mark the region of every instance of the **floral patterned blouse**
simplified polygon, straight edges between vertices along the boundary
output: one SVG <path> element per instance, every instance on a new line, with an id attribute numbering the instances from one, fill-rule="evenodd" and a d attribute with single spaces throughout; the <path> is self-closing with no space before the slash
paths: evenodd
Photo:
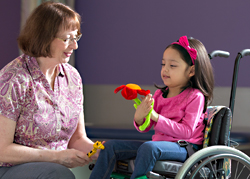
<path id="1" fill-rule="evenodd" d="M 0 72 L 0 114 L 16 122 L 16 127 L 14 137 L 14 143 L 34 148 L 45 149 L 62 150 L 66 149 L 69 141 L 71 137 L 76 130 L 80 113 L 83 112 L 83 104 L 82 81 L 80 76 L 76 69 L 67 63 L 58 65 L 58 74 L 55 79 L 53 91 L 45 76 L 41 71 L 37 62 L 36 58 L 28 56 L 23 54 L 4 67 Z M 12 166 L 12 164 L 0 162 L 0 166 Z"/>

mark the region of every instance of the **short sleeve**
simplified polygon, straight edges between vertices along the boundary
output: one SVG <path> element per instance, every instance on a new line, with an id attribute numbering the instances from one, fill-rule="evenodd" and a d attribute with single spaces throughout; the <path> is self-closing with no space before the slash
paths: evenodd
<path id="1" fill-rule="evenodd" d="M 0 88 L 0 114 L 12 120 L 17 121 L 18 118 L 20 114 L 20 106 L 18 101 L 19 97 L 17 88 L 18 90 L 18 85 L 14 83 L 13 82 L 12 80 L 8 81 L 7 81 L 1 77 Z"/>

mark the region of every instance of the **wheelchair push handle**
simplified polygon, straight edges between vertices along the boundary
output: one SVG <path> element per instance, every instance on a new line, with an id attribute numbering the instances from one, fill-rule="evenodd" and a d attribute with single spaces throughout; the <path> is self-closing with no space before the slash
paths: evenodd
<path id="1" fill-rule="evenodd" d="M 250 49 L 245 49 L 240 52 L 240 53 L 242 57 L 246 56 L 250 56 Z"/>
<path id="2" fill-rule="evenodd" d="M 250 54 L 250 49 L 245 49 L 238 53 L 238 54 L 235 60 L 233 76 L 231 90 L 230 100 L 229 107 L 231 109 L 232 115 L 232 117 L 234 112 L 234 108 L 236 93 L 237 83 L 238 77 L 238 73 L 240 61 L 240 59 L 244 57 L 245 56 L 249 56 Z"/>
<path id="3" fill-rule="evenodd" d="M 226 51 L 219 50 L 215 50 L 213 51 L 209 54 L 208 54 L 210 59 L 214 59 L 213 58 L 218 56 L 221 57 L 228 58 L 230 55 L 230 53 Z"/>

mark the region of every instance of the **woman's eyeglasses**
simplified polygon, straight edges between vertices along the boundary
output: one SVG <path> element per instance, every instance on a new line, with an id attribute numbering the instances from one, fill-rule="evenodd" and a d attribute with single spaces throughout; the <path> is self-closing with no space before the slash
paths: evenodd
<path id="1" fill-rule="evenodd" d="M 73 38 L 64 38 L 66 39 L 55 37 L 58 39 L 62 40 L 64 43 L 69 45 L 71 43 L 69 42 L 74 43 L 75 40 L 76 42 L 79 41 L 82 36 L 82 34 L 79 35 L 77 37 Z"/>

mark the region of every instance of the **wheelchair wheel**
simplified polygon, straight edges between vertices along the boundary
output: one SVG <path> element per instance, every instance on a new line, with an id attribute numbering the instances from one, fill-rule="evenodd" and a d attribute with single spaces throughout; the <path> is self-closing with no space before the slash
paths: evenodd
<path id="1" fill-rule="evenodd" d="M 224 146 L 212 146 L 203 149 L 195 153 L 189 158 L 185 162 L 178 172 L 175 178 L 177 179 L 192 178 L 190 179 L 206 178 L 210 179 L 211 178 L 217 178 L 221 179 L 232 178 L 250 178 L 250 159 L 247 155 L 240 151 L 236 149 L 230 147 Z M 223 164 L 227 163 L 227 165 Z"/>
<path id="2" fill-rule="evenodd" d="M 229 176 L 232 176 L 229 178 L 246 178 L 250 177 L 250 162 L 240 157 L 233 154 L 220 154 L 210 157 L 209 157 L 197 166 L 193 172 L 191 172 L 191 176 L 188 178 L 226 178 L 224 169 L 217 166 L 219 165 L 217 165 L 220 161 L 224 161 L 224 159 L 230 160 L 232 163 L 233 168 L 235 168 L 236 169 L 232 170 Z M 207 168 L 207 172 L 206 170 Z"/>

